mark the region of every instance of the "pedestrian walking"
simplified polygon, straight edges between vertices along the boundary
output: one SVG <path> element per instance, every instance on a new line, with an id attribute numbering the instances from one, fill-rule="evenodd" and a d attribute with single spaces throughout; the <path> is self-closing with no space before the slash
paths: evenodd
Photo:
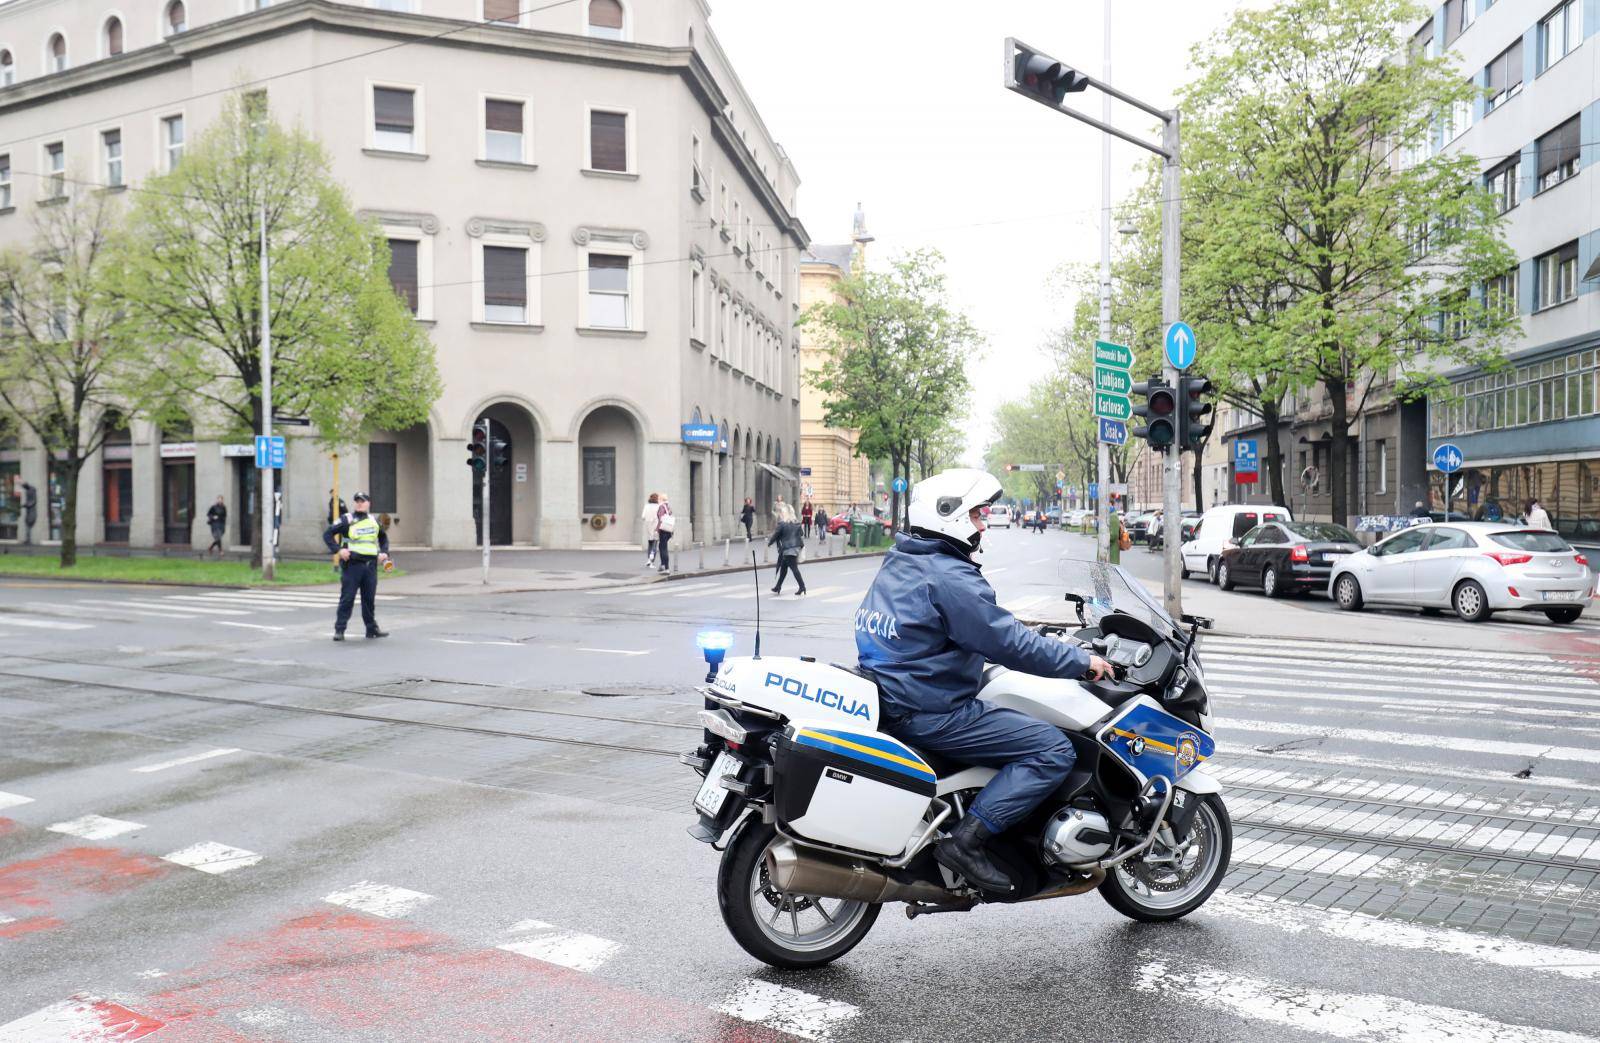
<path id="1" fill-rule="evenodd" d="M 328 525 L 333 525 L 340 521 L 348 512 L 347 506 L 344 500 L 338 497 L 334 489 L 329 489 L 328 513 Z"/>
<path id="2" fill-rule="evenodd" d="M 208 508 L 206 518 L 212 540 L 206 551 L 208 557 L 214 549 L 219 559 L 224 553 L 223 541 L 227 522 L 227 510 L 223 495 L 218 495 L 214 503 Z"/>
<path id="3" fill-rule="evenodd" d="M 805 500 L 800 511 L 800 524 L 803 537 L 810 535 L 813 519 L 814 509 L 812 504 L 809 500 Z"/>
<path id="4" fill-rule="evenodd" d="M 1551 530 L 1553 526 L 1549 515 L 1538 500 L 1534 498 L 1527 501 L 1525 510 L 1526 524 L 1531 528 Z"/>
<path id="5" fill-rule="evenodd" d="M 25 544 L 31 544 L 32 529 L 36 523 L 38 514 L 37 505 L 38 500 L 36 488 L 30 483 L 24 482 L 22 486 L 22 500 Z"/>
<path id="6" fill-rule="evenodd" d="M 644 567 L 648 568 L 655 564 L 657 553 L 658 521 L 660 494 L 650 493 L 641 513 L 641 519 L 647 555 Z"/>
<path id="7" fill-rule="evenodd" d="M 329 552 L 337 555 L 342 570 L 340 598 L 336 615 L 333 640 L 345 641 L 345 630 L 353 610 L 356 594 L 360 594 L 363 623 L 369 639 L 387 637 L 388 633 L 380 629 L 375 616 L 375 603 L 378 568 L 388 560 L 388 536 L 377 520 L 368 515 L 370 501 L 366 494 L 358 492 L 352 496 L 354 512 L 338 519 L 325 530 L 323 538 Z"/>
<path id="8" fill-rule="evenodd" d="M 768 541 L 768 545 L 777 544 L 779 552 L 779 567 L 776 581 L 771 593 L 779 594 L 785 577 L 792 571 L 798 587 L 796 597 L 806 594 L 805 582 L 798 566 L 799 557 L 804 545 L 804 537 L 792 507 L 780 501 L 774 508 L 778 524 Z"/>
<path id="9" fill-rule="evenodd" d="M 1430 512 L 1424 501 L 1418 500 L 1410 514 L 1411 517 L 1427 519 L 1430 518 Z"/>
<path id="10" fill-rule="evenodd" d="M 813 521 L 819 543 L 824 541 L 828 533 L 828 528 L 830 519 L 824 507 L 817 506 Z"/>
<path id="11" fill-rule="evenodd" d="M 740 522 L 746 530 L 747 541 L 753 538 L 753 524 L 755 513 L 752 498 L 746 498 L 740 514 Z"/>
<path id="12" fill-rule="evenodd" d="M 675 518 L 669 504 L 667 494 L 659 494 L 659 503 L 656 521 L 657 539 L 659 550 L 659 572 L 666 573 L 670 571 L 669 546 L 675 527 Z"/>

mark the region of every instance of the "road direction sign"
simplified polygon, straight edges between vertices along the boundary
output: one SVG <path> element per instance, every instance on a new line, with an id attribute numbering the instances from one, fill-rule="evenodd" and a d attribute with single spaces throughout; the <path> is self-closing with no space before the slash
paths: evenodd
<path id="1" fill-rule="evenodd" d="M 1099 487 L 1097 482 L 1088 483 L 1088 496 L 1091 498 L 1098 498 Z"/>
<path id="2" fill-rule="evenodd" d="M 1108 366 L 1117 368 L 1127 371 L 1131 369 L 1134 361 L 1134 357 L 1130 349 L 1125 346 L 1103 341 L 1095 341 L 1094 363 L 1098 366 Z"/>
<path id="3" fill-rule="evenodd" d="M 893 480 L 892 487 L 896 493 L 904 493 L 907 487 L 906 480 L 902 477 L 897 477 Z"/>
<path id="4" fill-rule="evenodd" d="M 1020 472 L 1044 472 L 1047 466 L 1043 464 L 1020 464 L 1016 466 L 1016 470 Z"/>
<path id="5" fill-rule="evenodd" d="M 1234 461 L 1236 473 L 1257 473 L 1259 469 L 1259 460 L 1256 440 L 1240 439 L 1234 442 Z"/>
<path id="6" fill-rule="evenodd" d="M 1057 480 L 1058 485 L 1064 482 L 1065 476 L 1064 471 L 1058 470 L 1055 475 Z"/>
<path id="7" fill-rule="evenodd" d="M 1125 424 L 1118 420 L 1101 417 L 1099 421 L 1099 441 L 1118 446 L 1126 444 L 1128 432 Z"/>
<path id="8" fill-rule="evenodd" d="M 1180 371 L 1192 364 L 1195 358 L 1197 347 L 1194 331 L 1188 324 L 1180 321 L 1168 326 L 1165 337 L 1165 352 L 1167 360 L 1172 367 Z"/>
<path id="9" fill-rule="evenodd" d="M 1127 370 L 1098 365 L 1094 368 L 1094 386 L 1097 391 L 1105 391 L 1125 396 L 1131 392 L 1133 382 Z"/>
<path id="10" fill-rule="evenodd" d="M 1466 460 L 1464 454 L 1458 446 L 1452 443 L 1442 443 L 1434 450 L 1432 458 L 1435 468 L 1446 474 L 1450 474 L 1460 470 Z"/>
<path id="11" fill-rule="evenodd" d="M 285 437 L 281 436 L 256 436 L 254 442 L 256 467 L 260 469 L 280 469 L 284 467 L 286 459 Z"/>
<path id="12" fill-rule="evenodd" d="M 1132 408 L 1130 399 L 1125 395 L 1097 391 L 1094 396 L 1094 412 L 1097 417 L 1121 421 L 1129 419 L 1132 415 Z"/>

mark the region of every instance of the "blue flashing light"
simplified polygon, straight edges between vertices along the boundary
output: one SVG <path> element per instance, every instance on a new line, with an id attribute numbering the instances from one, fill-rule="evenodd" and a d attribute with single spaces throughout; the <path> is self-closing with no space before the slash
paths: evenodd
<path id="1" fill-rule="evenodd" d="M 709 630 L 698 632 L 696 639 L 697 646 L 703 651 L 707 652 L 716 651 L 724 653 L 731 648 L 734 642 L 734 634 L 726 631 Z"/>

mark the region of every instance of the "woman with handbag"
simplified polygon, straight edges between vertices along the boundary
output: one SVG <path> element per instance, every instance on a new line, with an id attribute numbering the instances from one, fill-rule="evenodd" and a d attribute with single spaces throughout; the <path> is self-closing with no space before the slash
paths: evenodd
<path id="1" fill-rule="evenodd" d="M 666 494 L 662 493 L 659 497 L 656 526 L 659 551 L 659 572 L 666 573 L 670 571 L 669 552 L 669 545 L 675 526 L 675 519 Z"/>
<path id="2" fill-rule="evenodd" d="M 780 593 L 784 578 L 792 571 L 798 586 L 796 597 L 806 594 L 805 582 L 798 567 L 798 560 L 804 544 L 804 537 L 792 507 L 780 501 L 775 507 L 774 512 L 778 522 L 777 528 L 769 538 L 769 545 L 776 543 L 779 550 L 779 568 L 776 582 L 771 592 L 775 594 Z"/>

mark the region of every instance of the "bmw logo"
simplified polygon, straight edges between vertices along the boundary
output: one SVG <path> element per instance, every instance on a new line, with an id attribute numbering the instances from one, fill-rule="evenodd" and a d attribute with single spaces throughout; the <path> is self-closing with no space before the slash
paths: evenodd
<path id="1" fill-rule="evenodd" d="M 1142 736 L 1134 736 L 1129 742 L 1129 749 L 1131 754 L 1136 757 L 1142 755 L 1145 750 L 1146 744 L 1146 739 Z"/>

